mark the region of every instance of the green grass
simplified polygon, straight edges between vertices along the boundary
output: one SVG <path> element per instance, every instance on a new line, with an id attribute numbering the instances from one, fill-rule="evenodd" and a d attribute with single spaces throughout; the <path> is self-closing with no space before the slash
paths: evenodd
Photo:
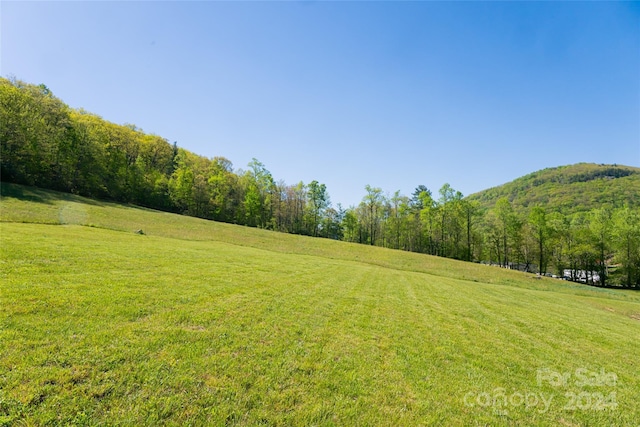
<path id="1" fill-rule="evenodd" d="M 640 360 L 640 298 L 636 292 L 596 289 L 549 279 L 535 280 L 521 273 L 421 255 L 227 225 L 23 187 L 2 184 L 0 242 L 0 425 L 460 425 L 637 426 L 640 422 Z M 577 381 L 578 369 L 616 374 L 617 383 L 582 387 Z M 542 369 L 572 375 L 565 387 L 536 381 Z M 539 397 L 541 393 L 552 398 L 550 406 L 519 404 L 519 396 Z M 615 408 L 598 408 L 598 392 L 618 404 Z M 486 405 L 485 397 L 500 398 Z"/>

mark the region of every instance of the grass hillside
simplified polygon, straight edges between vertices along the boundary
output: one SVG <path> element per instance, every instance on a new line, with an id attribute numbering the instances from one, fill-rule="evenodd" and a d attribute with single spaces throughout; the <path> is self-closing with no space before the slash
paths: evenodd
<path id="1" fill-rule="evenodd" d="M 640 168 L 618 165 L 602 165 L 582 163 L 573 165 L 546 169 L 524 176 L 506 184 L 479 192 L 469 196 L 468 200 L 478 200 L 485 208 L 492 208 L 500 198 L 507 197 L 515 207 L 525 209 L 538 205 L 547 207 L 549 211 L 559 211 L 565 214 L 572 214 L 579 211 L 588 211 L 609 204 L 616 207 L 627 205 L 640 207 Z"/>
<path id="2" fill-rule="evenodd" d="M 635 292 L 593 288 L 491 267 L 385 249 L 278 233 L 218 223 L 2 183 L 0 239 L 0 425 L 433 425 L 637 426 L 640 419 L 638 340 L 640 333 L 640 295 Z"/>

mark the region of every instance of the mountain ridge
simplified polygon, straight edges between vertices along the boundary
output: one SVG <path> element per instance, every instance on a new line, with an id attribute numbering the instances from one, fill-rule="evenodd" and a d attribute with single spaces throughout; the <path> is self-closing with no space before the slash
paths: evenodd
<path id="1" fill-rule="evenodd" d="M 606 205 L 621 207 L 627 205 L 631 207 L 640 206 L 640 168 L 615 164 L 576 163 L 577 164 L 552 167 L 529 173 L 504 184 L 466 196 L 469 201 L 476 201 L 485 209 L 492 209 L 499 199 L 506 197 L 516 209 L 527 211 L 534 206 L 541 206 L 567 214 L 583 212 Z"/>

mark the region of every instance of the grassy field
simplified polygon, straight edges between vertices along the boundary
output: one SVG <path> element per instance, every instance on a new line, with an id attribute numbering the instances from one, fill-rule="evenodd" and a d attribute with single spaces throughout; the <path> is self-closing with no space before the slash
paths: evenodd
<path id="1" fill-rule="evenodd" d="M 402 252 L 222 224 L 29 188 L 2 184 L 0 244 L 0 425 L 445 425 L 640 426 L 640 294 L 629 291 L 602 290 L 495 268 Z"/>

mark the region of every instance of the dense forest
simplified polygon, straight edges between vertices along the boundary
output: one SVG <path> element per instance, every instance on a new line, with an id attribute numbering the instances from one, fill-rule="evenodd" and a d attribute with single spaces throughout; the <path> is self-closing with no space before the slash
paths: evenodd
<path id="1" fill-rule="evenodd" d="M 547 210 L 557 211 L 570 215 L 579 212 L 586 212 L 604 205 L 617 206 L 623 206 L 629 204 L 640 208 L 640 202 L 637 198 L 640 194 L 640 168 L 616 165 L 600 165 L 583 163 L 574 165 L 549 168 L 526 175 L 506 184 L 485 190 L 469 196 L 469 200 L 477 200 L 483 208 L 489 209 L 494 207 L 497 200 L 506 196 L 516 206 L 524 210 L 536 206 L 545 206 Z"/>
<path id="2" fill-rule="evenodd" d="M 326 185 L 316 182 L 288 184 L 275 179 L 264 164 L 254 158 L 244 169 L 235 169 L 230 161 L 224 157 L 206 158 L 190 152 L 159 136 L 145 133 L 134 125 L 116 125 L 86 111 L 73 109 L 54 96 L 46 86 L 28 84 L 15 79 L 0 78 L 0 167 L 2 181 L 36 186 L 97 198 L 117 201 L 224 222 L 418 252 L 470 261 L 482 262 L 544 274 L 552 274 L 600 286 L 640 287 L 640 169 L 619 166 L 577 165 L 537 172 L 506 185 L 467 197 L 446 184 L 435 193 L 420 184 L 411 195 L 387 194 L 380 188 L 366 186 L 361 204 L 347 208 L 332 205 Z"/>

